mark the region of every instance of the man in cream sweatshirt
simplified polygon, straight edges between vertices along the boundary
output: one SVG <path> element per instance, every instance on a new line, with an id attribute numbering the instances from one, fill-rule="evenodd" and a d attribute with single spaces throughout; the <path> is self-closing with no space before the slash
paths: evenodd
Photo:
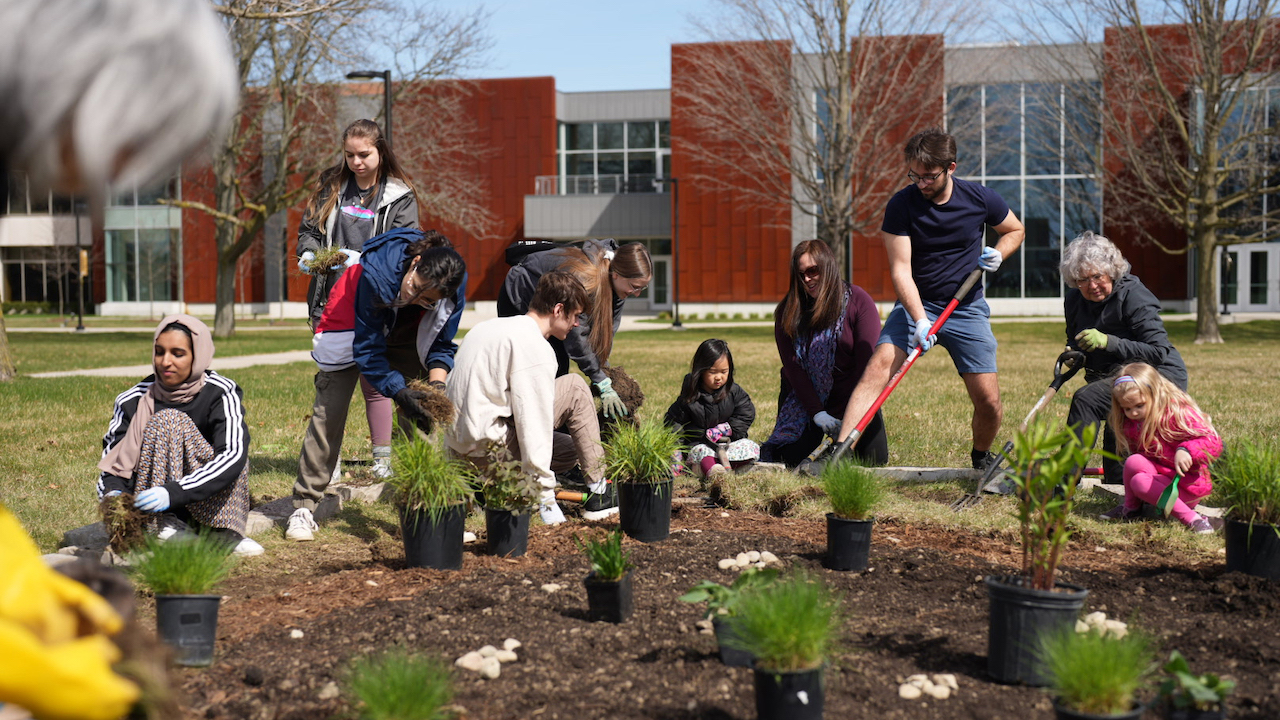
<path id="1" fill-rule="evenodd" d="M 551 525 L 566 520 L 555 500 L 555 473 L 579 465 L 587 477 L 593 493 L 605 494 L 608 488 L 600 467 L 602 454 L 595 403 L 584 380 L 575 373 L 556 378 L 557 360 L 546 338 L 555 337 L 562 340 L 577 323 L 579 314 L 590 311 L 590 301 L 581 283 L 568 272 L 550 272 L 540 279 L 526 314 L 486 320 L 469 331 L 461 343 L 446 384 L 446 394 L 458 410 L 458 417 L 444 439 L 449 450 L 483 468 L 486 451 L 492 441 L 504 445 L 544 487 L 539 508 L 541 519 Z M 616 512 L 616 501 L 611 508 L 583 514 L 601 517 Z"/>

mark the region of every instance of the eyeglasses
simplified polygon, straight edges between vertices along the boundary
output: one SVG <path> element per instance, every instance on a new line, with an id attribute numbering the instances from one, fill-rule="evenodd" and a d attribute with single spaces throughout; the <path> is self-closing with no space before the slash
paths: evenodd
<path id="1" fill-rule="evenodd" d="M 1101 273 L 1096 273 L 1089 276 L 1074 279 L 1078 287 L 1083 286 L 1100 285 L 1106 280 L 1110 279 L 1108 275 Z"/>
<path id="2" fill-rule="evenodd" d="M 802 277 L 807 280 L 815 280 L 821 276 L 821 271 L 818 265 L 814 265 L 800 272 Z"/>
<path id="3" fill-rule="evenodd" d="M 911 171 L 907 171 L 907 176 L 912 183 L 917 184 L 922 182 L 931 183 L 935 181 L 940 177 L 946 174 L 947 170 L 945 169 L 932 174 L 918 175 Z"/>

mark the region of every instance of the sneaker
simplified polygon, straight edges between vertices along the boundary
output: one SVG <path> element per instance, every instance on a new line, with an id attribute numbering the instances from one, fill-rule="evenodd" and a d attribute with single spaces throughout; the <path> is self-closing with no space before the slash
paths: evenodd
<path id="1" fill-rule="evenodd" d="M 1204 516 L 1199 516 L 1187 527 L 1190 531 L 1196 534 L 1213 534 L 1215 530 L 1209 521 Z"/>
<path id="2" fill-rule="evenodd" d="M 312 512 L 305 507 L 296 509 L 293 514 L 289 517 L 285 536 L 287 540 L 301 542 L 314 540 L 314 531 L 318 530 L 318 525 L 314 520 Z"/>
<path id="3" fill-rule="evenodd" d="M 380 480 L 384 480 L 392 477 L 394 473 L 391 467 L 389 458 L 375 458 L 370 470 L 372 476 Z"/>
<path id="4" fill-rule="evenodd" d="M 160 517 L 159 522 L 161 527 L 157 533 L 157 539 L 162 542 L 166 541 L 178 536 L 191 536 L 192 534 L 189 526 L 184 522 L 172 514 L 165 514 Z"/>
<path id="5" fill-rule="evenodd" d="M 607 481 L 606 490 L 602 493 L 588 493 L 583 502 L 583 518 L 587 520 L 600 520 L 619 512 L 617 495 L 615 487 L 612 481 Z"/>
<path id="6" fill-rule="evenodd" d="M 990 468 L 991 464 L 995 462 L 999 456 L 995 453 L 988 451 L 971 450 L 971 460 L 973 469 L 977 470 L 984 473 Z"/>
<path id="7" fill-rule="evenodd" d="M 1122 503 L 1105 512 L 1098 515 L 1099 519 L 1106 521 L 1118 521 L 1127 522 L 1141 517 L 1141 509 L 1131 510 L 1126 508 Z"/>
<path id="8" fill-rule="evenodd" d="M 262 546 L 250 537 L 243 537 L 233 550 L 233 555 L 241 557 L 250 557 L 264 554 L 265 550 Z"/>

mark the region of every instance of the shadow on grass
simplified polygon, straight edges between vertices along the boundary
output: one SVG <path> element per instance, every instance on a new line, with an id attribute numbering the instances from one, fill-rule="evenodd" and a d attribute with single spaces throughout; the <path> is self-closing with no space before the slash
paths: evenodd
<path id="1" fill-rule="evenodd" d="M 298 471 L 298 456 L 286 457 L 263 455 L 251 455 L 249 459 L 250 472 L 254 474 L 276 472 L 289 476 L 295 476 Z"/>
<path id="2" fill-rule="evenodd" d="M 367 543 L 374 543 L 387 539 L 398 541 L 401 537 L 399 524 L 374 516 L 363 503 L 354 502 L 344 504 L 343 509 L 334 517 L 339 529 Z"/>

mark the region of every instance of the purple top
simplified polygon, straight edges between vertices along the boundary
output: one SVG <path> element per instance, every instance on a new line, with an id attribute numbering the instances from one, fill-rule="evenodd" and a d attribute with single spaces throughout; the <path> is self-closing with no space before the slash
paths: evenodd
<path id="1" fill-rule="evenodd" d="M 840 320 L 841 326 L 837 343 L 831 390 L 824 405 L 807 373 L 798 362 L 793 340 L 782 329 L 780 322 L 775 322 L 775 337 L 785 376 L 792 390 L 810 417 L 825 409 L 835 417 L 842 417 L 850 396 L 865 370 L 881 332 L 881 322 L 875 303 L 866 291 L 856 285 L 851 287 L 848 303 Z"/>

